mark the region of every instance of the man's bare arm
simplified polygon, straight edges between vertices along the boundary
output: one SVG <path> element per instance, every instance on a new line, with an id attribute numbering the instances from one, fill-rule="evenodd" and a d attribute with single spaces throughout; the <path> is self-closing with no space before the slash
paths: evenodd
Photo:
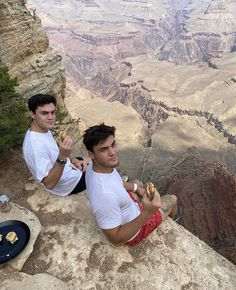
<path id="1" fill-rule="evenodd" d="M 156 212 L 161 206 L 161 204 L 160 195 L 156 192 L 155 196 L 152 201 L 149 200 L 146 194 L 145 193 L 142 199 L 143 210 L 138 217 L 131 221 L 125 224 L 112 229 L 104 229 L 102 230 L 112 244 L 118 246 L 123 244 L 132 238 L 140 229 L 150 216 Z"/>
<path id="2" fill-rule="evenodd" d="M 129 191 L 133 191 L 134 187 L 133 183 L 131 182 L 123 181 L 123 184 L 126 190 Z"/>
<path id="3" fill-rule="evenodd" d="M 51 169 L 46 177 L 44 177 L 42 181 L 46 188 L 51 189 L 57 184 L 61 177 L 64 169 L 65 165 L 55 162 L 54 166 Z M 72 139 L 68 136 L 62 141 L 64 142 L 60 142 L 59 147 L 59 154 L 58 158 L 61 160 L 66 160 L 70 155 L 72 148 Z"/>
<path id="4" fill-rule="evenodd" d="M 44 177 L 42 181 L 46 188 L 51 189 L 57 184 L 60 179 L 64 169 L 65 165 L 61 164 L 60 164 L 56 162 L 46 177 Z"/>
<path id="5" fill-rule="evenodd" d="M 111 243 L 117 246 L 123 245 L 126 242 L 134 236 L 140 229 L 147 220 L 149 218 L 149 214 L 147 213 L 142 212 L 139 216 L 132 221 L 124 225 L 122 225 L 112 229 L 102 229 L 103 232 Z"/>
<path id="6" fill-rule="evenodd" d="M 142 197 L 145 191 L 145 189 L 137 183 L 137 188 L 134 195 L 135 199 L 138 200 Z M 134 189 L 134 183 L 130 182 L 123 181 L 123 184 L 126 190 L 129 191 L 133 191 Z"/>
<path id="7" fill-rule="evenodd" d="M 91 159 L 88 157 L 87 157 L 82 160 L 78 160 L 77 158 L 73 158 L 71 159 L 71 163 L 78 169 L 84 172 L 85 172 L 89 163 L 90 161 L 91 163 Z"/>

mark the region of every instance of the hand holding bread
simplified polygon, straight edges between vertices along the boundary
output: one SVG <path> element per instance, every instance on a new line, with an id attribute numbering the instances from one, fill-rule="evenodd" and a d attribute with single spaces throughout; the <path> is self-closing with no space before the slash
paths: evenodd
<path id="1" fill-rule="evenodd" d="M 68 135 L 66 131 L 61 131 L 59 134 L 59 138 L 61 142 L 63 142 L 67 135 Z"/>
<path id="2" fill-rule="evenodd" d="M 72 150 L 73 143 L 72 139 L 66 130 L 62 130 L 59 134 L 59 140 L 58 138 L 59 144 L 58 143 L 59 151 L 59 159 L 62 160 L 62 159 L 65 160 L 68 156 L 69 158 Z"/>
<path id="3" fill-rule="evenodd" d="M 150 181 L 149 180 L 146 184 L 146 191 L 148 195 L 150 201 L 154 198 L 155 192 L 155 188 L 154 184 Z"/>

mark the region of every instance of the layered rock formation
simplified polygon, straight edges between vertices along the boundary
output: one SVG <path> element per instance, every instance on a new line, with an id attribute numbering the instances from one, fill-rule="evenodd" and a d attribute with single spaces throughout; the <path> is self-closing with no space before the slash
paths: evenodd
<path id="1" fill-rule="evenodd" d="M 15 1 L 0 1 L 0 66 L 5 66 L 9 68 L 9 72 L 12 77 L 16 77 L 19 85 L 16 89 L 26 99 L 35 94 L 44 93 L 55 95 L 59 106 L 64 113 L 57 127 L 66 127 L 69 131 L 73 131 L 75 141 L 79 139 L 80 133 L 77 126 L 68 113 L 64 103 L 66 83 L 65 70 L 62 63 L 62 57 L 56 51 L 49 47 L 49 43 L 48 38 L 41 25 L 41 21 L 36 14 L 26 8 L 26 1 L 21 0 Z M 76 146 L 74 154 L 78 155 L 80 147 Z"/>
<path id="2" fill-rule="evenodd" d="M 43 24 L 52 44 L 63 54 L 66 68 L 70 81 L 69 85 L 72 90 L 77 90 L 78 84 L 90 91 L 91 94 L 100 96 L 111 101 L 117 100 L 127 106 L 133 107 L 143 120 L 143 139 L 140 147 L 136 148 L 134 155 L 139 161 L 139 170 L 130 161 L 128 173 L 133 178 L 137 172 L 143 178 L 146 169 L 145 160 L 151 166 L 147 168 L 155 168 L 157 163 L 161 170 L 168 161 L 193 145 L 198 147 L 201 156 L 210 161 L 220 161 L 236 173 L 236 160 L 235 145 L 236 141 L 235 120 L 235 74 L 233 65 L 235 61 L 234 54 L 223 54 L 234 50 L 236 25 L 235 20 L 235 2 L 213 1 L 201 5 L 196 1 L 174 1 L 163 3 L 151 1 L 115 1 L 111 3 L 106 1 L 72 1 L 66 2 L 44 1 L 37 3 L 32 0 L 28 3 L 31 8 L 36 8 L 42 19 Z M 102 105 L 93 98 L 86 102 L 78 95 L 78 107 L 74 100 L 70 110 L 82 117 L 87 126 L 97 122 L 109 120 L 109 114 L 89 117 L 82 111 L 89 107 L 92 112 L 104 112 L 104 108 L 109 106 Z M 159 60 L 167 60 L 179 63 L 194 63 L 203 60 L 208 64 L 201 63 L 197 66 L 175 66 Z M 48 7 L 53 4 L 54 10 L 48 13 Z M 118 106 L 114 105 L 112 110 L 118 110 Z M 115 117 L 111 122 L 118 123 Z"/>
<path id="3" fill-rule="evenodd" d="M 65 95 L 65 71 L 61 61 L 61 57 L 53 50 L 49 46 L 48 38 L 46 34 L 42 29 L 41 22 L 39 18 L 30 14 L 25 5 L 25 1 L 1 1 L 0 12 L 0 52 L 0 66 L 8 66 L 11 76 L 17 78 L 19 84 L 18 91 L 26 98 L 37 93 L 49 93 L 57 96 L 61 106 L 64 107 L 63 99 Z"/>
<path id="4" fill-rule="evenodd" d="M 33 0 L 29 0 L 28 5 L 31 9 L 35 9 L 42 19 L 43 25 L 49 36 L 51 44 L 63 55 L 66 69 L 71 81 L 71 88 L 76 90 L 76 83 L 88 88 L 93 88 L 93 79 L 101 77 L 101 85 L 106 82 L 107 78 L 102 78 L 103 74 L 108 77 L 110 68 L 118 61 L 128 57 L 146 54 L 150 54 L 160 60 L 166 60 L 178 63 L 194 63 L 207 60 L 210 66 L 216 68 L 214 64 L 215 56 L 220 55 L 224 52 L 235 51 L 235 36 L 236 30 L 235 15 L 236 7 L 234 1 L 217 1 L 205 2 L 199 5 L 198 1 L 173 1 L 169 2 L 155 1 L 111 1 L 113 2 L 100 0 L 95 2 L 87 1 L 78 1 L 72 0 L 65 2 L 51 0 L 38 2 Z M 53 6 L 53 11 L 49 8 Z"/>
<path id="5" fill-rule="evenodd" d="M 2 163 L 0 179 L 4 192 L 7 188 L 12 200 L 29 208 L 38 216 L 43 226 L 42 232 L 37 240 L 34 252 L 23 268 L 27 275 L 22 273 L 20 275 L 10 268 L 4 267 L 0 272 L 2 289 L 19 288 L 34 284 L 40 289 L 45 289 L 45 284 L 38 285 L 38 279 L 42 278 L 46 280 L 48 275 L 36 276 L 29 279 L 28 274 L 32 275 L 44 272 L 54 275 L 69 283 L 64 283 L 52 278 L 46 285 L 52 289 L 68 288 L 73 289 L 108 289 L 113 288 L 122 289 L 126 288 L 137 289 L 181 289 L 186 288 L 209 289 L 234 289 L 235 281 L 235 267 L 229 262 L 183 228 L 170 220 L 168 220 L 141 245 L 133 249 L 123 248 L 115 248 L 111 246 L 97 228 L 88 206 L 88 202 L 85 194 L 78 196 L 70 196 L 62 199 L 48 194 L 37 184 L 28 180 L 28 176 L 20 155 L 16 152 Z M 39 51 L 35 53 L 43 57 L 39 60 L 40 65 L 34 66 L 37 62 L 32 61 L 34 54 L 23 47 L 16 64 L 9 60 L 14 59 L 14 54 L 9 53 L 6 44 L 10 38 L 4 23 L 8 23 L 12 12 L 14 16 L 14 20 L 19 26 L 11 27 L 10 33 L 15 35 L 16 29 L 20 30 L 22 17 L 25 22 L 31 17 L 35 25 L 39 25 L 37 15 L 25 13 L 24 1 L 8 1 L 4 2 L 1 7 L 1 25 L 5 28 L 1 31 L 4 36 L 0 46 L 4 48 L 4 58 L 1 54 L 1 65 L 9 65 L 12 74 L 19 74 L 21 92 L 27 96 L 37 92 L 47 92 L 56 93 L 61 88 L 60 96 L 64 95 L 64 77 L 60 79 L 57 62 L 59 58 L 48 55 L 48 48 L 43 52 Z M 135 10 L 146 10 L 148 5 L 146 1 L 123 1 L 123 6 L 128 6 L 126 12 L 130 14 L 132 9 L 128 8 L 131 2 Z M 145 162 L 153 169 L 154 153 L 142 146 L 135 150 L 139 155 L 142 150 L 150 153 L 141 165 L 148 169 Z M 136 126 L 136 131 L 133 137 L 138 135 L 140 142 L 146 143 L 146 133 L 145 122 L 141 121 L 141 127 Z M 33 67 L 29 70 L 30 84 L 23 86 L 24 80 L 21 73 L 27 74 L 27 70 L 22 67 Z M 87 7 L 99 8 L 94 1 L 85 2 Z M 131 118 L 127 113 L 123 127 L 126 128 Z M 123 169 L 137 170 L 137 164 L 133 163 L 132 168 L 128 168 L 129 164 L 125 165 Z M 45 66 L 47 73 L 51 71 L 50 60 L 53 65 L 52 72 L 52 80 L 45 72 Z M 113 107 L 111 122 L 115 114 L 119 115 L 119 111 Z M 126 156 L 130 158 L 130 146 L 125 148 Z M 20 168 L 27 177 L 26 179 L 16 177 L 20 176 Z M 122 69 L 117 79 L 117 84 L 123 78 Z M 56 1 L 55 4 L 59 4 L 64 9 L 66 4 L 61 1 Z M 127 139 L 124 134 L 122 142 L 127 144 Z M 87 118 L 91 119 L 95 114 L 88 114 Z M 36 87 L 29 88 L 36 80 Z M 144 90 L 149 91 L 149 87 L 144 85 Z M 122 104 L 116 107 L 123 111 Z M 138 115 L 134 113 L 138 125 Z M 15 280 L 24 280 L 21 284 Z M 21 46 L 16 42 L 19 51 Z M 6 171 L 9 165 L 12 170 Z M 14 50 L 10 41 L 10 49 Z M 164 189 L 165 183 L 159 187 Z M 126 73 L 130 70 L 129 64 Z M 153 23 L 147 20 L 147 24 Z M 35 72 L 31 77 L 31 71 Z M 48 2 L 42 1 L 43 5 Z M 221 236 L 226 234 L 221 232 Z M 17 19 L 18 14 L 21 18 Z M 29 183 L 24 186 L 25 182 Z"/>
<path id="6" fill-rule="evenodd" d="M 178 197 L 179 202 L 184 209 L 184 215 L 181 224 L 191 232 L 207 243 L 217 251 L 236 264 L 236 246 L 235 242 L 236 230 L 236 206 L 235 202 L 236 186 L 236 177 L 220 164 L 216 163 L 209 163 L 201 159 L 197 152 L 196 147 L 192 149 L 178 156 L 175 160 L 171 162 L 162 170 L 158 169 L 149 173 L 153 180 L 156 180 L 162 194 L 170 193 L 176 193 Z"/>
<path id="7" fill-rule="evenodd" d="M 175 67 L 168 63 L 154 62 L 152 58 L 145 56 L 127 59 L 126 63 L 129 68 L 129 72 L 126 78 L 122 80 L 116 92 L 111 96 L 111 100 L 118 100 L 122 103 L 133 107 L 147 123 L 149 131 L 150 138 L 147 146 L 165 151 L 175 152 L 179 153 L 191 146 L 197 146 L 205 158 L 212 161 L 220 161 L 235 172 L 236 167 L 235 142 L 236 138 L 234 110 L 236 100 L 234 96 L 236 91 L 234 77 L 233 64 L 235 60 L 235 55 L 228 55 L 218 59 L 217 64 L 222 68 L 214 72 L 206 67 L 187 66 Z M 214 150 L 217 154 L 213 153 Z"/>

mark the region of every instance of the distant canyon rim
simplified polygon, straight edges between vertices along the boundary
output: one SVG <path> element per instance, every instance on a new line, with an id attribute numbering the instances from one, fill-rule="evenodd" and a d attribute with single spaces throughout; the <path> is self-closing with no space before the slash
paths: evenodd
<path id="1" fill-rule="evenodd" d="M 230 1 L 120 1 L 100 1 L 52 0 L 44 1 L 29 0 L 26 5 L 37 22 L 39 16 L 50 40 L 50 45 L 62 55 L 67 75 L 67 94 L 65 102 L 72 117 L 81 117 L 81 126 L 86 127 L 95 123 L 104 121 L 117 126 L 121 145 L 121 161 L 127 161 L 131 164 L 122 170 L 132 178 L 137 175 L 144 180 L 151 178 L 157 182 L 164 193 L 175 190 L 185 210 L 185 214 L 182 224 L 222 254 L 235 263 L 235 247 L 236 227 L 235 223 L 236 211 L 235 191 L 236 155 L 236 76 L 235 72 L 236 58 L 236 2 Z M 123 137 L 127 134 L 129 126 L 135 132 L 136 140 L 129 147 L 126 143 L 128 139 Z M 184 173 L 179 173 L 178 164 Z M 222 181 L 227 182 L 224 188 Z M 184 179 L 185 185 L 180 186 Z M 132 117 L 135 121 L 129 123 Z"/>

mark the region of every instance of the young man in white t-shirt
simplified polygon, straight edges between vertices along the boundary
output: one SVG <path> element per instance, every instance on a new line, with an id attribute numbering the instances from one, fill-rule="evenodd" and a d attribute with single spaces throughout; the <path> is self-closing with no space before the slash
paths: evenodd
<path id="1" fill-rule="evenodd" d="M 86 180 L 87 190 L 90 206 L 95 216 L 98 225 L 113 245 L 119 245 L 126 244 L 130 246 L 134 246 L 149 235 L 168 216 L 175 218 L 177 207 L 177 199 L 175 195 L 166 195 L 161 198 L 156 188 L 154 197 L 151 201 L 145 189 L 137 183 L 123 182 L 116 169 L 119 163 L 118 149 L 116 145 L 115 136 L 115 128 L 102 124 L 88 128 L 85 132 L 83 141 L 93 162 L 89 164 L 86 173 Z M 140 197 L 138 201 L 135 197 L 135 194 Z"/>
<path id="2" fill-rule="evenodd" d="M 42 94 L 38 94 L 31 97 L 28 101 L 28 106 L 31 113 L 32 122 L 30 127 L 26 133 L 23 144 L 23 155 L 29 169 L 36 180 L 44 186 L 47 191 L 59 196 L 63 196 L 80 192 L 86 188 L 85 181 L 85 170 L 90 159 L 77 160 L 75 157 L 72 161 L 70 157 L 72 149 L 72 139 L 68 134 L 64 140 L 59 142 L 59 147 L 54 139 L 50 130 L 55 126 L 56 99 L 54 96 Z"/>

